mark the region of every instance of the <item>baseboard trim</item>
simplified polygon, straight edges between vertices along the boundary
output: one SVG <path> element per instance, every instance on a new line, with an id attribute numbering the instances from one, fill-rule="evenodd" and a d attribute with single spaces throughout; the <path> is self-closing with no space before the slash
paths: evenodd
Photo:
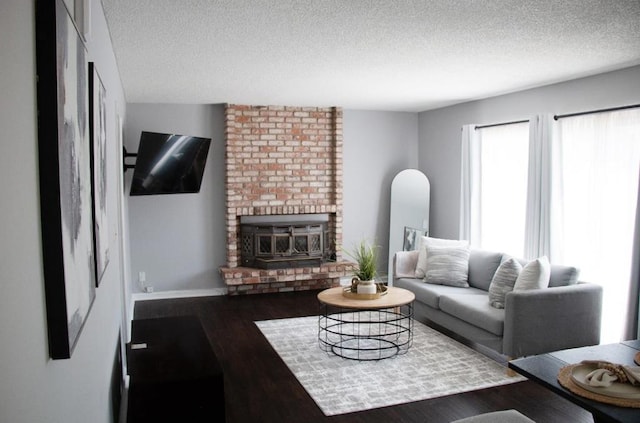
<path id="1" fill-rule="evenodd" d="M 227 288 L 211 288 L 209 289 L 179 290 L 169 291 L 162 291 L 150 293 L 133 293 L 131 298 L 133 304 L 137 301 L 155 300 L 164 299 L 191 298 L 191 297 L 220 296 L 227 295 Z"/>

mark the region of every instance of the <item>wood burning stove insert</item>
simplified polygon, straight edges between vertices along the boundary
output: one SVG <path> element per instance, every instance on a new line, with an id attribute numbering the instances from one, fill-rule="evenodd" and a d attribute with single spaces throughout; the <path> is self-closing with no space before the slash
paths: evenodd
<path id="1" fill-rule="evenodd" d="M 240 224 L 241 234 L 241 260 L 242 266 L 264 269 L 278 269 L 296 267 L 302 267 L 318 265 L 326 261 L 329 256 L 328 246 L 330 245 L 329 240 L 328 225 L 326 221 L 289 221 L 283 222 L 248 223 Z"/>

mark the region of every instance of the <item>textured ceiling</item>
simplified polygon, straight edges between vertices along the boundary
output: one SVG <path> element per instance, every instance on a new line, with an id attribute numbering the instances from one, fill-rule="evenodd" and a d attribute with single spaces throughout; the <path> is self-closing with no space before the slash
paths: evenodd
<path id="1" fill-rule="evenodd" d="M 420 111 L 581 77 L 640 64 L 640 0 L 481 0 L 383 1 L 361 0 L 102 0 L 128 102 L 266 104 L 324 106 L 379 110 Z"/>

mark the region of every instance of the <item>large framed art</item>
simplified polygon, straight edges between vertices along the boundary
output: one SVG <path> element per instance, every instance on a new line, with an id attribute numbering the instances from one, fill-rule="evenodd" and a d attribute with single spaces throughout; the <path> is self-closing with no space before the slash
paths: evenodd
<path id="1" fill-rule="evenodd" d="M 89 125 L 90 135 L 92 179 L 93 195 L 94 237 L 94 246 L 96 266 L 96 282 L 98 287 L 109 262 L 109 235 L 107 215 L 107 185 L 107 171 L 106 166 L 107 162 L 106 117 L 106 91 L 94 62 L 89 62 L 88 76 L 89 80 Z"/>
<path id="2" fill-rule="evenodd" d="M 91 154 L 88 111 L 88 69 L 85 47 L 63 0 L 36 0 L 36 52 L 39 162 L 41 217 L 45 297 L 50 357 L 54 359 L 70 358 L 94 302 L 96 291 L 96 276 L 94 252 L 91 171 Z"/>

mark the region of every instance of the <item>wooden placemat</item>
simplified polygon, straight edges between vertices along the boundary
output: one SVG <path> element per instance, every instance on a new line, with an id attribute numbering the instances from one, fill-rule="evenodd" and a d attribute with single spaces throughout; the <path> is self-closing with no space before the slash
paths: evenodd
<path id="1" fill-rule="evenodd" d="M 573 364 L 561 368 L 557 378 L 560 384 L 571 392 L 582 397 L 595 401 L 611 405 L 630 408 L 640 408 L 640 400 L 634 399 L 617 398 L 595 393 L 585 389 L 574 383 L 571 377 L 572 369 L 579 364 Z"/>

